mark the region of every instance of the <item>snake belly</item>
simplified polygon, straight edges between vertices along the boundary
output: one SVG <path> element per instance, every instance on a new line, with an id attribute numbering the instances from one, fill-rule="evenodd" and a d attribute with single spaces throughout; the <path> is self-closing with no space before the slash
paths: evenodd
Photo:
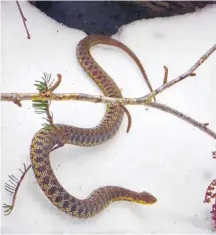
<path id="1" fill-rule="evenodd" d="M 154 196 L 147 192 L 136 192 L 125 188 L 114 186 L 108 186 L 97 188 L 85 199 L 79 199 L 73 196 L 63 188 L 57 179 L 51 167 L 49 154 L 55 146 L 62 146 L 65 144 L 72 144 L 80 146 L 92 146 L 101 144 L 113 137 L 118 130 L 123 120 L 124 111 L 121 106 L 113 104 L 108 104 L 106 108 L 106 112 L 101 122 L 96 126 L 92 128 L 80 128 L 68 125 L 59 124 L 55 124 L 55 128 L 46 129 L 44 128 L 40 129 L 33 137 L 30 148 L 30 156 L 34 173 L 39 185 L 46 196 L 51 202 L 54 205 L 62 211 L 72 216 L 80 218 L 86 218 L 91 217 L 99 213 L 112 202 L 121 200 L 130 201 L 142 204 L 154 204 L 157 200 Z M 96 62 L 92 57 L 90 53 L 90 49 L 93 45 L 100 44 L 105 44 L 119 47 L 132 56 L 142 72 L 142 66 L 137 58 L 129 48 L 116 40 L 100 35 L 91 35 L 86 37 L 78 43 L 76 53 L 78 61 L 82 67 L 93 81 L 99 86 L 105 96 L 118 98 L 122 97 L 121 91 L 116 84 L 111 78 Z"/>

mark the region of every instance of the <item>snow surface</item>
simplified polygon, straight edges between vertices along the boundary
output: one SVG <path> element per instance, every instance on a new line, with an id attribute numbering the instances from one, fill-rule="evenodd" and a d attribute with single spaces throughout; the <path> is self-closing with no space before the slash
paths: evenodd
<path id="1" fill-rule="evenodd" d="M 139 191 L 149 191 L 158 198 L 158 202 L 150 207 L 127 202 L 117 202 L 112 204 L 99 215 L 87 220 L 80 220 L 69 216 L 56 209 L 47 199 L 36 182 L 32 170 L 28 173 L 19 190 L 15 208 L 9 216 L 5 217 L 2 209 L 2 233 L 170 233 L 212 233 L 210 215 L 211 205 L 203 203 L 206 188 L 215 177 L 216 161 L 212 160 L 211 152 L 216 149 L 215 141 L 209 136 L 183 121 L 161 111 L 138 106 L 128 106 L 132 119 L 132 130 L 126 135 L 127 120 L 126 116 L 118 134 L 110 141 L 97 147 L 87 148 L 67 145 L 52 153 L 51 163 L 59 180 L 66 189 L 77 197 L 84 198 L 96 187 L 113 184 Z M 26 2 L 20 2 L 27 20 L 27 24 L 32 38 L 28 40 L 15 2 L 2 2 L 2 92 L 35 92 L 34 81 L 40 79 L 44 72 L 51 72 L 54 76 L 58 73 L 63 74 L 63 82 L 56 92 L 81 92 L 91 94 L 101 94 L 100 90 L 82 70 L 75 57 L 76 44 L 87 35 L 82 31 L 68 28 L 54 21 Z M 113 36 L 131 48 L 141 60 L 155 88 L 161 85 L 163 79 L 164 65 L 169 67 L 169 79 L 173 79 L 188 69 L 216 42 L 216 6 L 191 14 L 167 18 L 160 18 L 138 21 L 121 28 L 118 34 Z M 19 108 L 13 104 L 4 102 L 2 106 L 2 177 L 1 181 L 2 195 L 2 202 L 10 203 L 12 197 L 2 189 L 8 178 L 8 174 L 19 176 L 18 168 L 22 167 L 23 162 L 30 163 L 29 148 L 32 137 L 42 124 L 42 116 L 35 114 L 30 102 L 23 102 L 23 107 Z M 215 105 L 216 69 L 215 65 L 216 53 L 198 69 L 196 77 L 191 77 L 169 89 L 159 96 L 157 100 L 179 110 L 204 123 L 208 122 L 213 130 L 216 130 L 216 112 Z M 92 49 L 93 56 L 99 63 L 113 78 L 121 88 L 125 97 L 138 97 L 149 92 L 135 63 L 121 49 L 105 46 L 97 46 Z M 97 124 L 103 116 L 105 105 L 73 101 L 69 102 L 53 102 L 52 109 L 56 123 L 63 123 L 83 127 L 91 127 Z"/>

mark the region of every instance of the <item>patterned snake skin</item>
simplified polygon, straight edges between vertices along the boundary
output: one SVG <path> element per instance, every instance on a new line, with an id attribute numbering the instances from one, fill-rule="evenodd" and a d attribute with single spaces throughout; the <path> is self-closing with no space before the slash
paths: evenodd
<path id="1" fill-rule="evenodd" d="M 118 130 L 123 119 L 124 111 L 121 106 L 113 105 L 107 105 L 106 113 L 98 126 L 91 128 L 80 128 L 67 125 L 55 124 L 56 128 L 47 129 L 43 128 L 38 131 L 34 136 L 31 144 L 30 151 L 32 166 L 35 176 L 41 188 L 49 200 L 58 208 L 69 215 L 81 218 L 87 218 L 95 215 L 99 213 L 112 202 L 121 200 L 134 202 L 142 204 L 154 204 L 157 200 L 154 196 L 146 192 L 139 193 L 121 187 L 109 186 L 101 187 L 95 190 L 85 199 L 81 200 L 68 193 L 62 186 L 57 179 L 51 167 L 49 155 L 55 146 L 61 147 L 65 144 L 72 144 L 82 146 L 94 146 L 105 142 L 111 138 Z M 76 52 L 79 63 L 82 67 L 99 87 L 106 97 L 122 97 L 121 92 L 115 83 L 107 73 L 95 62 L 90 53 L 90 47 L 97 44 L 103 44 L 112 45 L 121 48 L 135 60 L 135 61 L 143 74 L 144 72 L 143 68 L 138 59 L 132 51 L 123 44 L 111 38 L 99 35 L 89 35 L 78 43 Z M 152 90 L 148 80 L 147 82 L 151 90 Z"/>

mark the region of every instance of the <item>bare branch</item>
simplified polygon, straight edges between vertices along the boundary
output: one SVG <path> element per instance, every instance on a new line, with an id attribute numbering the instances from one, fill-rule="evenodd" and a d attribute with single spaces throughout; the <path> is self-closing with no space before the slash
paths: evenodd
<path id="1" fill-rule="evenodd" d="M 24 163 L 24 170 L 23 172 L 20 168 L 19 170 L 20 170 L 22 174 L 19 180 L 14 176 L 13 175 L 9 175 L 9 178 L 12 180 L 9 180 L 10 184 L 8 183 L 5 184 L 5 190 L 12 194 L 13 194 L 12 204 L 11 205 L 7 204 L 3 204 L 3 208 L 4 208 L 5 215 L 9 215 L 12 211 L 14 207 L 16 200 L 17 193 L 24 178 L 27 173 L 31 167 L 31 163 L 26 169 L 26 165 Z"/>
<path id="2" fill-rule="evenodd" d="M 151 97 L 151 92 L 150 94 L 140 98 L 118 98 L 106 97 L 99 95 L 97 96 L 88 94 L 78 93 L 55 93 L 49 94 L 45 96 L 41 96 L 41 94 L 37 93 L 1 93 L 1 101 L 10 101 L 14 102 L 18 100 L 18 99 L 23 101 L 24 100 L 48 100 L 63 101 L 74 100 L 81 101 L 85 101 L 97 103 L 107 103 L 105 104 L 112 103 L 118 103 L 122 105 L 130 105 L 145 104 L 143 103 L 148 102 Z"/>
<path id="3" fill-rule="evenodd" d="M 31 39 L 30 34 L 26 25 L 26 22 L 27 20 L 24 15 L 20 6 L 19 1 L 16 1 L 17 5 L 21 15 L 25 29 L 27 34 L 27 38 L 30 39 L 30 37 Z"/>
<path id="4" fill-rule="evenodd" d="M 15 102 L 18 100 L 52 100 L 61 101 L 70 100 L 85 101 L 99 103 L 118 103 L 122 105 L 139 105 L 144 104 L 142 105 L 149 103 L 156 95 L 160 93 L 166 89 L 183 80 L 187 77 L 190 76 L 194 76 L 194 72 L 200 65 L 204 63 L 207 59 L 216 49 L 216 43 L 212 48 L 207 51 L 189 70 L 175 79 L 174 79 L 158 88 L 152 92 L 142 97 L 138 98 L 115 98 L 99 96 L 95 96 L 87 94 L 77 93 L 60 93 L 62 94 L 57 93 L 47 94 L 47 96 L 45 97 L 41 97 L 41 95 L 37 93 L 2 93 L 1 96 L 1 101 L 10 101 Z M 61 75 L 60 74 L 56 75 L 61 79 Z"/>
<path id="5" fill-rule="evenodd" d="M 194 65 L 186 72 L 178 77 L 158 88 L 153 92 L 153 96 L 158 94 L 165 90 L 166 89 L 183 80 L 189 76 L 193 76 L 195 75 L 194 72 L 199 66 L 205 62 L 208 58 L 216 49 L 216 43 L 212 48 L 207 51 Z"/>
<path id="6" fill-rule="evenodd" d="M 44 95 L 45 94 L 33 93 L 1 93 L 1 101 L 11 101 L 21 106 L 21 100 L 34 100 L 32 101 L 41 100 L 47 100 L 66 101 L 70 100 L 85 101 L 99 103 L 117 103 L 122 106 L 129 105 L 143 105 L 154 108 L 159 109 L 168 113 L 172 114 L 189 123 L 206 133 L 213 138 L 216 139 L 216 133 L 209 129 L 207 123 L 201 123 L 182 113 L 166 105 L 151 101 L 155 96 L 163 91 L 168 88 L 181 81 L 187 77 L 196 75 L 194 72 L 201 64 L 205 62 L 210 55 L 216 50 L 216 44 L 204 54 L 189 70 L 175 79 L 174 79 L 169 82 L 167 80 L 168 69 L 164 66 L 165 72 L 163 85 L 152 92 L 142 97 L 138 98 L 115 98 L 100 96 L 95 96 L 87 94 L 77 93 L 58 93 L 48 92 Z M 58 74 L 58 80 L 51 88 L 52 92 L 60 83 L 62 79 L 62 75 Z M 131 122 L 131 118 L 128 112 L 126 112 L 129 120 L 129 124 L 128 128 L 130 128 Z M 50 114 L 48 118 L 52 122 L 52 115 Z"/>
<path id="7" fill-rule="evenodd" d="M 187 122 L 197 128 L 204 132 L 213 138 L 216 139 L 216 133 L 212 131 L 212 130 L 207 127 L 206 123 L 201 123 L 190 117 L 164 104 L 158 103 L 159 102 L 155 102 L 147 104 L 144 105 L 150 107 L 154 108 L 159 109 L 162 111 L 172 114 L 177 117 Z"/>
<path id="8" fill-rule="evenodd" d="M 164 74 L 163 85 L 167 83 L 168 79 L 168 69 L 165 65 L 164 68 Z"/>

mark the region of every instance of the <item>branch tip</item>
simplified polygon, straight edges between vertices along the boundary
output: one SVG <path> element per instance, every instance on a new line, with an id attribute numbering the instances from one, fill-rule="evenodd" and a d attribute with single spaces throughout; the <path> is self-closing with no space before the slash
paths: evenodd
<path id="1" fill-rule="evenodd" d="M 163 85 L 167 83 L 168 81 L 168 67 L 164 66 L 163 65 L 164 70 L 164 74 Z"/>
<path id="2" fill-rule="evenodd" d="M 26 25 L 26 22 L 27 20 L 22 11 L 21 7 L 19 3 L 19 1 L 16 1 L 19 11 L 21 15 L 24 26 L 27 34 L 27 38 L 30 39 L 30 37 L 31 39 L 30 34 Z"/>

